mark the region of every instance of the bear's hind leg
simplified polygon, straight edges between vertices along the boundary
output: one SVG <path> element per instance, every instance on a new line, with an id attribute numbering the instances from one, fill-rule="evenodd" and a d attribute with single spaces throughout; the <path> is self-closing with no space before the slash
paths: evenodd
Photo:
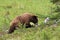
<path id="1" fill-rule="evenodd" d="M 17 26 L 11 26 L 8 32 L 8 34 L 15 32 L 14 31 L 14 29 L 15 31 Z"/>

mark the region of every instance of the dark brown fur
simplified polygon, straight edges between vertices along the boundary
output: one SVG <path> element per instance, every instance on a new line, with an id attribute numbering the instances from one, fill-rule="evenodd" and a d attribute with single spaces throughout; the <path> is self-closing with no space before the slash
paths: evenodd
<path id="1" fill-rule="evenodd" d="M 26 29 L 27 27 L 31 27 L 30 22 L 33 22 L 34 24 L 38 23 L 38 21 L 37 16 L 33 15 L 29 13 L 25 13 L 20 16 L 15 17 L 10 24 L 10 28 L 8 32 L 9 33 L 15 32 L 13 31 L 17 28 L 15 27 L 19 27 L 18 24 L 21 23 L 22 25 L 26 25 Z"/>

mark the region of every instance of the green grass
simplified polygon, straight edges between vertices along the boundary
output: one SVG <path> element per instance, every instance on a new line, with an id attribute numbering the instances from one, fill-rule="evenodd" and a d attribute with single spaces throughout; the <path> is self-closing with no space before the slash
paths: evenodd
<path id="1" fill-rule="evenodd" d="M 56 27 L 55 27 L 52 25 L 48 26 L 50 25 L 47 25 L 43 24 L 44 20 L 47 16 L 51 16 L 51 13 L 52 9 L 50 9 L 55 7 L 55 5 L 54 5 L 49 1 L 51 0 L 0 0 L 0 40 L 60 40 L 60 25 L 59 25 Z M 10 34 L 8 34 L 6 33 L 9 28 L 9 24 L 14 17 L 18 15 L 23 14 L 25 12 L 31 12 L 33 14 L 37 15 L 39 20 L 39 22 L 37 23 L 41 24 L 41 26 L 29 28 L 19 28 L 19 29 L 14 31 L 14 33 Z"/>

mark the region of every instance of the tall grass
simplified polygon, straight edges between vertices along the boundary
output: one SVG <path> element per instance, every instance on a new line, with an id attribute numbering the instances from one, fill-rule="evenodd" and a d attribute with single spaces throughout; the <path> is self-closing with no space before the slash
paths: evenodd
<path id="1" fill-rule="evenodd" d="M 50 17 L 51 17 L 51 13 L 52 9 L 50 9 L 55 7 L 55 5 L 54 5 L 49 1 L 51 0 L 0 0 L 0 40 L 60 40 L 60 31 L 59 33 L 60 29 L 59 25 L 56 27 L 55 28 L 52 24 L 52 26 L 48 25 L 46 25 L 43 23 L 45 18 L 49 16 Z M 25 12 L 31 12 L 33 14 L 37 15 L 39 20 L 38 24 L 42 25 L 41 26 L 29 28 L 19 28 L 19 29 L 14 31 L 14 33 L 10 34 L 8 34 L 6 33 L 9 28 L 9 24 L 11 21 L 11 19 L 12 21 L 14 17 L 24 13 Z M 21 25 L 21 27 L 22 27 L 22 26 Z"/>

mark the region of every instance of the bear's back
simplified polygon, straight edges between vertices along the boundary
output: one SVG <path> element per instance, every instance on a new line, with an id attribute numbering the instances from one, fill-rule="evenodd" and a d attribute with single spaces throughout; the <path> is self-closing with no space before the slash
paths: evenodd
<path id="1" fill-rule="evenodd" d="M 23 14 L 22 14 L 20 18 L 22 20 L 20 21 L 24 23 L 27 22 L 31 19 L 32 15 L 29 13 L 25 13 Z"/>

